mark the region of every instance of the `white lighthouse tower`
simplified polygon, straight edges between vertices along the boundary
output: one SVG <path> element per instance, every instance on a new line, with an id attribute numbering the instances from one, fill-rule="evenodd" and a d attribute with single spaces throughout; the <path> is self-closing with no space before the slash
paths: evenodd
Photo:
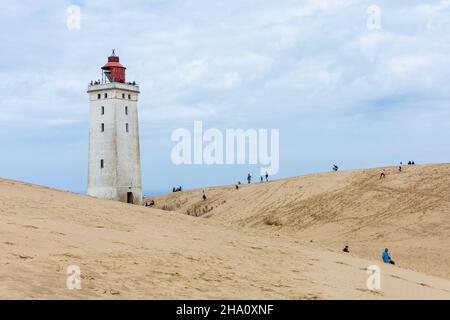
<path id="1" fill-rule="evenodd" d="M 138 104 L 139 87 L 133 83 L 125 82 L 125 67 L 119 63 L 119 58 L 113 51 L 112 55 L 108 57 L 108 61 L 102 68 L 102 79 L 91 83 L 88 88 L 90 107 L 88 178 L 87 194 L 96 197 L 136 204 L 142 204 L 142 195 L 138 113 L 137 102 Z"/>

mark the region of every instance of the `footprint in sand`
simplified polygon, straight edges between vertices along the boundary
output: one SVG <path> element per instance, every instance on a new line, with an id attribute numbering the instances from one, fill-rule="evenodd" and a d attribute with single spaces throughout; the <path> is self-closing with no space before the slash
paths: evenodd
<path id="1" fill-rule="evenodd" d="M 416 283 L 421 286 L 426 287 L 432 288 L 432 287 L 425 283 Z"/>
<path id="2" fill-rule="evenodd" d="M 368 293 L 379 296 L 385 296 L 380 291 L 372 290 L 361 288 L 357 288 L 356 290 L 363 292 Z"/>
<path id="3" fill-rule="evenodd" d="M 77 255 L 69 253 L 61 253 L 57 254 L 52 254 L 52 256 L 67 257 L 67 258 L 76 259 L 81 259 L 81 257 Z"/>
<path id="4" fill-rule="evenodd" d="M 349 265 L 345 263 L 340 261 L 334 261 L 334 263 L 344 265 Z"/>
<path id="5" fill-rule="evenodd" d="M 57 235 L 58 235 L 64 236 L 67 235 L 61 232 L 52 231 L 49 233 Z"/>
<path id="6" fill-rule="evenodd" d="M 20 258 L 21 259 L 27 260 L 28 259 L 34 259 L 34 257 L 25 255 L 12 253 L 12 255 L 13 255 Z"/>
<path id="7" fill-rule="evenodd" d="M 84 273 L 82 273 L 80 277 L 81 277 L 82 280 L 95 280 L 95 279 L 92 275 Z"/>
<path id="8" fill-rule="evenodd" d="M 308 295 L 298 297 L 297 300 L 317 300 L 321 299 L 319 295 L 310 294 L 306 294 Z"/>
<path id="9" fill-rule="evenodd" d="M 33 225 L 20 225 L 23 227 L 33 229 L 39 229 L 39 228 Z"/>

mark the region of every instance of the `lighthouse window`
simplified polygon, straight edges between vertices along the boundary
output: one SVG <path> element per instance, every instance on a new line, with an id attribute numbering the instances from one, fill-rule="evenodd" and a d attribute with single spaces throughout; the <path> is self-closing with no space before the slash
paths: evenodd
<path id="1" fill-rule="evenodd" d="M 125 115 L 128 115 L 128 108 L 129 107 L 125 106 Z"/>
<path id="2" fill-rule="evenodd" d="M 98 99 L 100 99 L 101 98 L 101 94 L 100 93 L 97 95 Z"/>
<path id="3" fill-rule="evenodd" d="M 104 98 L 107 98 L 107 93 L 105 93 L 104 96 Z"/>
<path id="4" fill-rule="evenodd" d="M 100 166 L 103 170 L 104 166 L 104 159 L 101 159 L 100 162 Z"/>
<path id="5" fill-rule="evenodd" d="M 101 125 L 101 132 L 104 132 L 104 129 L 105 127 L 103 122 Z"/>
<path id="6" fill-rule="evenodd" d="M 104 106 L 102 106 L 101 109 L 101 115 L 104 115 Z"/>
<path id="7" fill-rule="evenodd" d="M 129 125 L 130 124 L 126 123 L 126 132 L 129 132 Z"/>
<path id="8" fill-rule="evenodd" d="M 126 94 L 122 93 L 122 98 L 125 99 L 125 95 Z"/>
<path id="9" fill-rule="evenodd" d="M 131 95 L 129 93 L 128 95 L 128 99 L 131 99 Z"/>

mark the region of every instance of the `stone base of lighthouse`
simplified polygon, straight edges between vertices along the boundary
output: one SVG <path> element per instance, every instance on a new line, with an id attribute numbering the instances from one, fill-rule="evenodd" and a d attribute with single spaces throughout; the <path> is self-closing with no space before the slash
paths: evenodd
<path id="1" fill-rule="evenodd" d="M 131 203 L 141 205 L 143 197 L 142 188 L 124 187 L 117 188 L 105 187 L 91 187 L 93 188 L 88 188 L 87 193 L 88 195 L 100 198 L 111 200 L 119 201 L 127 203 Z"/>

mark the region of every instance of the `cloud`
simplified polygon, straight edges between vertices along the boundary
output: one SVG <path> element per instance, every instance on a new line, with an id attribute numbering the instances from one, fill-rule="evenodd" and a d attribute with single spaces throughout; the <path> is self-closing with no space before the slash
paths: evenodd
<path id="1" fill-rule="evenodd" d="M 196 60 L 187 64 L 184 69 L 180 76 L 183 82 L 188 83 L 186 84 L 191 84 L 201 79 L 205 74 L 207 70 L 207 67 L 205 61 L 201 60 Z"/>
<path id="2" fill-rule="evenodd" d="M 70 138 L 83 150 L 87 141 L 88 103 L 86 92 L 88 81 L 100 78 L 100 69 L 113 47 L 127 68 L 127 79 L 137 81 L 141 90 L 140 105 L 141 133 L 147 140 L 170 138 L 169 128 L 185 127 L 195 119 L 222 128 L 249 127 L 280 128 L 282 158 L 281 163 L 296 163 L 305 158 L 319 164 L 321 159 L 334 156 L 333 150 L 344 150 L 349 158 L 360 159 L 356 149 L 363 144 L 358 137 L 376 140 L 380 135 L 394 136 L 409 129 L 412 122 L 424 136 L 437 136 L 426 147 L 440 151 L 450 133 L 443 122 L 448 113 L 444 107 L 450 98 L 447 86 L 450 81 L 450 33 L 450 1 L 396 3 L 391 1 L 378 1 L 381 10 L 381 30 L 368 30 L 366 26 L 368 1 L 344 0 L 322 1 L 317 0 L 243 1 L 135 1 L 124 4 L 116 0 L 84 1 L 49 1 L 44 4 L 29 0 L 10 4 L 0 14 L 1 35 L 0 68 L 2 76 L 0 80 L 0 143 L 7 144 L 6 130 L 15 130 L 17 140 L 27 142 L 15 144 L 16 148 L 30 148 L 34 137 L 49 136 L 62 146 Z M 158 152 L 146 153 L 149 148 L 143 144 L 142 158 L 158 162 L 170 172 L 171 164 L 164 155 L 170 154 L 170 144 L 161 143 Z M 81 30 L 68 30 L 66 24 L 66 8 L 74 3 L 81 8 Z M 295 165 L 281 166 L 279 171 L 286 175 L 297 173 Z M 380 150 L 380 158 L 396 158 L 391 150 Z M 426 125 L 412 116 L 426 114 Z M 349 160 L 349 166 L 359 166 L 361 162 Z M 332 133 L 335 138 L 334 142 L 324 136 Z M 350 140 L 348 131 L 355 135 Z"/>
<path id="3" fill-rule="evenodd" d="M 241 78 L 239 74 L 235 72 L 229 72 L 231 73 L 226 73 L 224 76 L 223 86 L 228 89 L 237 86 L 241 83 Z"/>

